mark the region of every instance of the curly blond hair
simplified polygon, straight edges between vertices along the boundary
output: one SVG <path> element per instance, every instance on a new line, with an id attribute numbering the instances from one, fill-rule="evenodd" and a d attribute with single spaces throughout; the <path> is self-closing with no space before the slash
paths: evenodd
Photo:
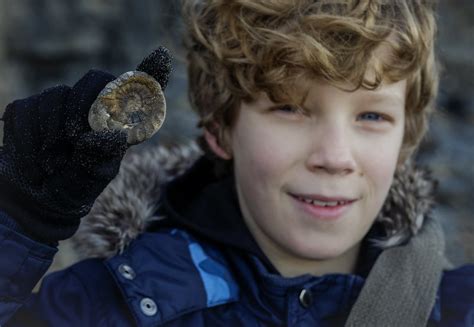
<path id="1" fill-rule="evenodd" d="M 240 103 L 254 100 L 263 91 L 275 102 L 301 101 L 303 95 L 295 89 L 295 81 L 303 77 L 322 79 L 336 86 L 349 83 L 355 88 L 376 89 L 383 81 L 394 82 L 407 79 L 405 135 L 400 155 L 402 161 L 409 157 L 419 144 L 427 129 L 427 123 L 437 93 L 438 73 L 434 50 L 436 27 L 434 1 L 421 0 L 198 0 L 183 0 L 183 11 L 187 32 L 186 44 L 188 62 L 189 84 L 189 95 L 192 106 L 200 116 L 200 126 L 207 128 L 221 141 L 223 131 L 233 125 Z M 376 56 L 376 50 L 383 46 L 388 55 Z"/>

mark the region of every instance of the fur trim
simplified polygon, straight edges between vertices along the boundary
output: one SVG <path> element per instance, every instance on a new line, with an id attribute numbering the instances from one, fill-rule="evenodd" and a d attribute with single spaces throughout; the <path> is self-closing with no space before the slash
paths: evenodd
<path id="1" fill-rule="evenodd" d="M 83 218 L 79 230 L 72 239 L 80 258 L 101 257 L 110 257 L 123 251 L 130 242 L 146 229 L 147 224 L 161 218 L 155 216 L 161 185 L 184 172 L 201 154 L 197 144 L 193 142 L 186 145 L 172 146 L 158 146 L 139 153 L 133 153 L 124 158 L 119 173 L 98 198 L 89 214 Z M 429 172 L 417 168 L 409 162 L 397 170 L 387 198 L 376 220 L 383 224 L 387 235 L 385 239 L 371 240 L 379 247 L 386 248 L 402 244 L 408 240 L 419 231 L 433 204 L 433 195 L 435 187 L 435 183 Z"/>
<path id="2" fill-rule="evenodd" d="M 194 141 L 186 145 L 160 146 L 127 155 L 122 161 L 119 173 L 96 200 L 89 214 L 82 219 L 79 229 L 71 240 L 80 258 L 103 257 L 111 257 L 117 253 L 121 253 L 130 242 L 146 229 L 148 223 L 162 218 L 153 215 L 158 209 L 157 200 L 160 196 L 161 185 L 181 174 L 202 154 Z"/>
<path id="3" fill-rule="evenodd" d="M 434 204 L 434 195 L 437 183 L 433 178 L 430 171 L 416 167 L 411 161 L 407 161 L 404 165 L 397 169 L 388 195 L 381 210 L 377 216 L 376 221 L 382 223 L 387 236 L 384 239 L 372 240 L 375 245 L 384 248 L 388 248 L 402 244 L 409 240 L 412 236 L 416 235 L 422 227 L 426 217 L 429 215 Z"/>

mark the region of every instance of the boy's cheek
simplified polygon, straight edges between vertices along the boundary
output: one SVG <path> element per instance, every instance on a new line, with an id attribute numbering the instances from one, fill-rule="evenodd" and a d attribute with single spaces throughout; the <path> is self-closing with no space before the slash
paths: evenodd
<path id="1" fill-rule="evenodd" d="M 292 142 L 290 138 L 285 138 L 276 131 L 259 130 L 258 132 L 254 130 L 254 133 L 240 134 L 237 142 L 234 142 L 234 151 L 236 163 L 244 165 L 256 174 L 261 174 L 266 175 L 279 170 L 284 169 L 284 166 L 288 165 L 295 156 L 295 153 L 301 149 L 297 142 Z"/>
<path id="2" fill-rule="evenodd" d="M 365 167 L 364 177 L 369 185 L 368 191 L 374 198 L 378 199 L 377 202 L 380 202 L 381 207 L 388 193 L 392 183 L 397 161 L 397 156 L 391 153 L 387 153 L 386 156 L 381 155 L 376 157 L 372 158 L 372 160 L 368 161 Z M 382 150 L 380 154 L 384 153 Z"/>
<path id="3" fill-rule="evenodd" d="M 401 146 L 401 135 L 399 136 L 396 134 L 389 137 L 381 137 L 379 138 L 375 137 L 369 140 L 364 140 L 354 144 L 359 144 L 355 153 L 356 159 L 363 170 L 375 172 L 378 174 L 383 174 L 392 175 L 397 165 Z"/>

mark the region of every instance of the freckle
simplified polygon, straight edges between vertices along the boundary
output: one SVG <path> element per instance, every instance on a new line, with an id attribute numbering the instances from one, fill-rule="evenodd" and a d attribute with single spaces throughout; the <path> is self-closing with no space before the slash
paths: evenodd
<path id="1" fill-rule="evenodd" d="M 363 172 L 359 172 L 359 176 L 362 177 L 364 176 L 364 173 Z"/>

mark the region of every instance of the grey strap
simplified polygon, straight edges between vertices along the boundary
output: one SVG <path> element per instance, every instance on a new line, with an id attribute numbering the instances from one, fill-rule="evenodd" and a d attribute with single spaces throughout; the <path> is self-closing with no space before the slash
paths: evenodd
<path id="1" fill-rule="evenodd" d="M 424 225 L 417 236 L 412 238 L 406 245 L 385 250 L 378 258 L 367 279 L 358 299 L 354 305 L 345 326 L 357 327 L 364 326 L 370 327 L 393 326 L 415 327 L 426 326 L 436 299 L 436 295 L 442 276 L 442 271 L 445 266 L 444 249 L 444 236 L 440 225 L 434 218 L 426 218 Z"/>

